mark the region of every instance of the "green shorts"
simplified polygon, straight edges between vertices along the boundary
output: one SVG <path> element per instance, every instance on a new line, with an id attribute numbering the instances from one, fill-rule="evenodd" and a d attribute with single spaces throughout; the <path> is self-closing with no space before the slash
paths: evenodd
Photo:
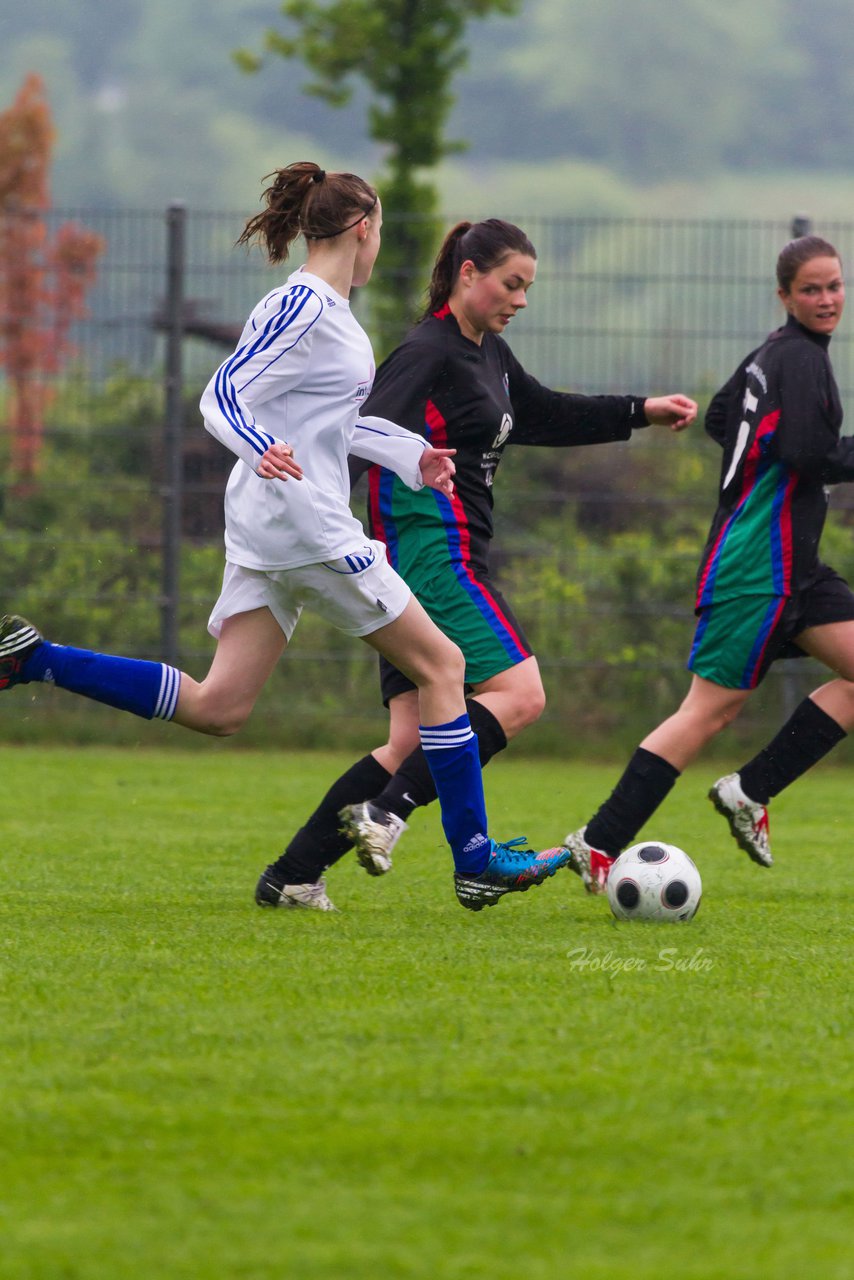
<path id="1" fill-rule="evenodd" d="M 854 619 L 854 595 L 845 580 L 827 566 L 820 564 L 805 585 L 793 596 L 742 596 L 716 603 L 700 611 L 688 665 L 691 672 L 725 688 L 751 689 L 758 686 L 775 659 L 807 656 L 795 640 L 806 629 Z"/>
<path id="2" fill-rule="evenodd" d="M 461 565 L 438 575 L 418 588 L 414 594 L 441 631 L 459 646 L 466 660 L 466 684 L 476 685 L 532 656 L 530 644 L 506 601 L 487 576 Z M 412 681 L 386 660 L 380 658 L 381 690 L 384 704 L 398 694 L 415 688 Z"/>

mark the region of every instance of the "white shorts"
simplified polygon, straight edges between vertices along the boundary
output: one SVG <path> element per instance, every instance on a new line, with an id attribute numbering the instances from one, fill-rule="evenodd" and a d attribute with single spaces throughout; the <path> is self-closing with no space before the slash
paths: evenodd
<path id="1" fill-rule="evenodd" d="M 257 570 L 230 563 L 226 564 L 221 593 L 208 621 L 208 632 L 219 639 L 224 621 L 231 616 L 266 606 L 271 611 L 289 642 L 304 606 L 311 609 L 344 633 L 358 637 L 367 635 L 396 620 L 403 612 L 411 597 L 411 590 L 388 563 L 382 542 L 369 541 L 352 553 L 335 561 L 276 571 Z"/>

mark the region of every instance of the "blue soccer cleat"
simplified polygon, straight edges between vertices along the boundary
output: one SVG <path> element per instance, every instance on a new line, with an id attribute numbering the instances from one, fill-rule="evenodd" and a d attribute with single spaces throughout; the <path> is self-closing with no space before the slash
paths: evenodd
<path id="1" fill-rule="evenodd" d="M 507 893 L 524 892 L 533 886 L 539 885 L 569 863 L 572 855 L 569 849 L 562 847 L 536 852 L 526 847 L 526 837 L 521 837 L 502 843 L 490 840 L 490 856 L 486 868 L 478 876 L 455 874 L 454 879 L 456 893 L 461 905 L 470 910 L 477 911 L 494 904 Z"/>

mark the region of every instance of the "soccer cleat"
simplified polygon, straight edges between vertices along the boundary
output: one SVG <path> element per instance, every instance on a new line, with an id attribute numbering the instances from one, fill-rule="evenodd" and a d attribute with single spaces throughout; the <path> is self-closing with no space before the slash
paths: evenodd
<path id="1" fill-rule="evenodd" d="M 385 874 L 392 869 L 391 852 L 407 826 L 403 819 L 372 802 L 366 801 L 344 807 L 339 813 L 342 833 L 353 841 L 358 861 L 371 876 L 378 876 Z"/>
<path id="2" fill-rule="evenodd" d="M 606 891 L 608 875 L 617 857 L 591 847 L 585 839 L 586 827 L 566 836 L 563 845 L 569 852 L 569 865 L 574 872 L 580 876 L 587 892 L 593 894 L 601 894 Z"/>
<path id="3" fill-rule="evenodd" d="M 21 682 L 21 671 L 26 660 L 45 639 L 40 632 L 24 618 L 18 615 L 4 615 L 0 620 L 0 690 L 8 688 Z"/>
<path id="4" fill-rule="evenodd" d="M 527 891 L 531 887 L 541 884 L 569 862 L 571 852 L 563 847 L 551 849 L 538 853 L 527 848 L 525 836 L 501 843 L 491 840 L 489 861 L 483 872 L 476 876 L 456 873 L 454 877 L 455 890 L 460 903 L 469 910 L 477 911 L 494 904 L 507 893 Z"/>
<path id="5" fill-rule="evenodd" d="M 285 884 L 271 865 L 260 877 L 255 890 L 255 901 L 259 906 L 267 907 L 301 908 L 335 913 L 337 909 L 326 894 L 325 880 L 321 878 L 316 883 L 298 884 Z"/>
<path id="6" fill-rule="evenodd" d="M 768 811 L 765 806 L 749 799 L 742 790 L 739 775 L 735 773 L 721 778 L 710 789 L 708 796 L 717 811 L 727 819 L 731 833 L 741 849 L 747 853 L 753 861 L 762 866 L 769 867 L 774 864 L 770 848 Z"/>

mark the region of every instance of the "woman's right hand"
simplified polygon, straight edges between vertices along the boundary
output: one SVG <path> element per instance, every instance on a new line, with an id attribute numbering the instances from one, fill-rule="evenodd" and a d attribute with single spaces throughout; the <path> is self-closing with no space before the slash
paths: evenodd
<path id="1" fill-rule="evenodd" d="M 265 451 L 257 468 L 257 474 L 266 479 L 278 479 L 285 482 L 288 478 L 300 480 L 303 476 L 302 469 L 294 459 L 292 447 L 284 443 L 276 442 Z"/>

